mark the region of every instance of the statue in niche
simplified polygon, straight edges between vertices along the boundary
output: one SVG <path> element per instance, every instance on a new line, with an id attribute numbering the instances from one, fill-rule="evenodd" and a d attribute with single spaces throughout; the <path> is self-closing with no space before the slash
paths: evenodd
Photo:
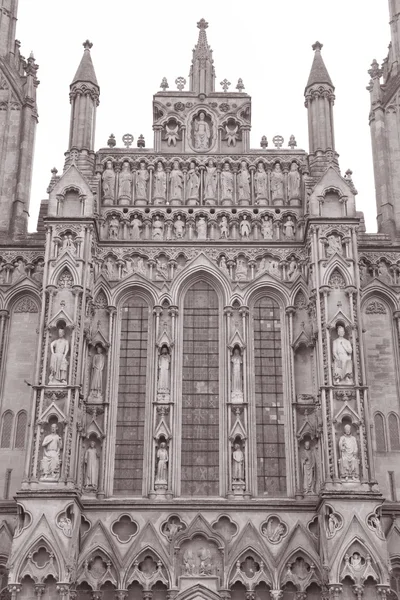
<path id="1" fill-rule="evenodd" d="M 211 556 L 211 552 L 209 548 L 203 546 L 199 548 L 198 557 L 200 562 L 199 567 L 199 575 L 209 575 L 212 573 Z"/>
<path id="2" fill-rule="evenodd" d="M 73 255 L 77 254 L 76 253 L 76 246 L 73 239 L 72 234 L 68 233 L 63 236 L 62 247 L 62 252 L 66 251 Z"/>
<path id="3" fill-rule="evenodd" d="M 359 474 L 358 444 L 354 435 L 352 435 L 350 423 L 344 426 L 344 432 L 339 441 L 339 450 L 340 454 L 339 463 L 339 471 L 341 479 L 350 480 L 359 480 Z"/>
<path id="4" fill-rule="evenodd" d="M 288 200 L 300 199 L 300 188 L 301 180 L 299 170 L 297 163 L 293 162 L 291 165 L 290 170 L 288 174 Z"/>
<path id="5" fill-rule="evenodd" d="M 170 389 L 170 363 L 171 359 L 168 348 L 165 344 L 164 346 L 162 346 L 158 362 L 158 387 L 157 389 L 158 393 L 169 393 Z"/>
<path id="6" fill-rule="evenodd" d="M 342 325 L 338 325 L 337 332 L 338 337 L 333 342 L 332 348 L 333 358 L 333 379 L 335 384 L 349 385 L 353 384 L 353 377 L 352 346 L 350 341 L 344 337 L 345 333 L 345 329 Z"/>
<path id="7" fill-rule="evenodd" d="M 183 556 L 183 560 L 184 572 L 185 575 L 193 575 L 195 570 L 195 566 L 196 566 L 194 554 L 191 548 L 187 548 Z"/>
<path id="8" fill-rule="evenodd" d="M 119 183 L 118 200 L 124 200 L 130 202 L 131 200 L 132 185 L 133 179 L 133 175 L 131 171 L 129 162 L 124 161 L 121 172 L 119 176 Z"/>
<path id="9" fill-rule="evenodd" d="M 196 150 L 208 150 L 210 146 L 210 142 L 211 134 L 210 127 L 205 118 L 205 113 L 200 111 L 199 118 L 194 120 L 194 144 Z"/>
<path id="10" fill-rule="evenodd" d="M 140 219 L 136 213 L 135 213 L 132 220 L 131 225 L 131 236 L 133 240 L 139 240 L 141 235 L 142 223 L 141 219 Z"/>
<path id="11" fill-rule="evenodd" d="M 166 524 L 163 529 L 164 533 L 166 534 L 169 541 L 173 541 L 171 540 L 185 527 L 182 523 L 178 518 L 174 517 L 167 523 Z"/>
<path id="12" fill-rule="evenodd" d="M 187 174 L 187 200 L 196 200 L 196 205 L 198 202 L 199 196 L 200 178 L 197 171 L 195 163 L 190 161 L 190 167 Z"/>
<path id="13" fill-rule="evenodd" d="M 41 259 L 36 263 L 32 277 L 33 279 L 39 283 L 42 283 L 43 279 L 44 269 L 44 263 L 43 259 Z"/>
<path id="14" fill-rule="evenodd" d="M 257 276 L 269 271 L 269 263 L 265 257 L 262 257 L 259 264 L 257 268 L 256 274 Z"/>
<path id="15" fill-rule="evenodd" d="M 170 201 L 177 200 L 182 201 L 183 186 L 183 182 L 184 178 L 183 174 L 179 167 L 179 161 L 174 161 L 172 169 L 170 175 Z"/>
<path id="16" fill-rule="evenodd" d="M 52 341 L 50 345 L 51 354 L 49 384 L 52 385 L 67 385 L 67 374 L 68 364 L 67 357 L 69 350 L 69 344 L 66 338 L 64 329 L 60 328 L 58 331 L 58 338 Z"/>
<path id="17" fill-rule="evenodd" d="M 50 431 L 50 434 L 46 435 L 42 443 L 43 451 L 43 456 L 40 463 L 41 476 L 41 480 L 57 481 L 59 479 L 61 460 L 60 454 L 62 446 L 62 440 L 58 433 L 58 428 L 56 423 L 52 423 Z"/>
<path id="18" fill-rule="evenodd" d="M 393 283 L 391 274 L 390 273 L 389 269 L 385 261 L 381 260 L 378 264 L 378 278 L 379 278 L 386 283 L 391 284 Z"/>
<path id="19" fill-rule="evenodd" d="M 293 281 L 295 278 L 298 272 L 298 265 L 296 259 L 292 258 L 290 261 L 289 266 L 287 273 L 287 278 L 291 281 Z"/>
<path id="20" fill-rule="evenodd" d="M 85 488 L 91 490 L 96 491 L 98 487 L 99 467 L 99 463 L 100 455 L 98 449 L 97 449 L 95 440 L 90 440 L 88 448 L 87 448 L 84 456 L 85 474 Z"/>
<path id="21" fill-rule="evenodd" d="M 382 528 L 380 519 L 377 514 L 373 514 L 368 518 L 367 523 L 370 528 L 376 533 L 376 535 L 382 539 L 386 539 L 383 531 Z"/>
<path id="22" fill-rule="evenodd" d="M 221 219 L 219 226 L 220 230 L 220 239 L 228 239 L 229 237 L 229 227 L 228 220 L 226 216 L 222 216 Z"/>
<path id="23" fill-rule="evenodd" d="M 269 268 L 269 270 L 270 274 L 276 276 L 274 277 L 280 278 L 281 276 L 279 269 L 279 266 L 277 261 L 271 261 Z"/>
<path id="24" fill-rule="evenodd" d="M 261 231 L 262 234 L 264 239 L 273 239 L 273 227 L 272 220 L 270 217 L 266 216 L 262 218 Z"/>
<path id="25" fill-rule="evenodd" d="M 26 276 L 26 267 L 25 263 L 22 259 L 18 259 L 14 264 L 14 268 L 12 276 L 12 282 L 13 284 L 21 279 Z"/>
<path id="26" fill-rule="evenodd" d="M 235 147 L 239 137 L 238 130 L 239 132 L 239 125 L 235 124 L 233 128 L 230 128 L 227 123 L 225 126 L 226 139 L 228 148 L 230 146 Z"/>
<path id="27" fill-rule="evenodd" d="M 225 256 L 221 256 L 219 263 L 219 267 L 224 274 L 229 278 L 230 278 L 230 273 L 227 264 Z"/>
<path id="28" fill-rule="evenodd" d="M 271 180 L 272 200 L 275 201 L 283 201 L 284 197 L 284 176 L 280 164 L 276 163 L 272 172 L 271 176 Z"/>
<path id="29" fill-rule="evenodd" d="M 332 234 L 327 237 L 327 240 L 328 244 L 326 250 L 326 255 L 327 257 L 331 257 L 334 253 L 338 253 L 340 255 L 344 254 L 343 253 L 342 242 L 341 237 L 336 235 Z"/>
<path id="30" fill-rule="evenodd" d="M 113 204 L 115 197 L 115 180 L 116 178 L 112 163 L 112 161 L 107 161 L 105 169 L 102 175 L 103 188 L 103 192 L 104 200 L 109 202 L 109 204 Z"/>
<path id="31" fill-rule="evenodd" d="M 254 176 L 255 183 L 256 201 L 258 204 L 261 201 L 266 201 L 268 197 L 268 179 L 267 174 L 265 170 L 264 164 L 260 162 L 257 167 L 257 170 Z"/>
<path id="32" fill-rule="evenodd" d="M 169 460 L 167 447 L 165 442 L 161 442 L 158 450 L 157 451 L 157 471 L 156 476 L 155 483 L 167 484 L 168 480 L 168 460 Z"/>
<path id="33" fill-rule="evenodd" d="M 153 193 L 154 200 L 166 200 L 166 174 L 163 165 L 161 161 L 159 161 L 154 175 L 154 195 Z"/>
<path id="34" fill-rule="evenodd" d="M 223 170 L 221 173 L 221 196 L 222 200 L 228 200 L 233 202 L 233 197 L 234 179 L 228 163 L 225 163 Z"/>
<path id="35" fill-rule="evenodd" d="M 239 201 L 250 201 L 250 175 L 245 161 L 241 161 L 241 167 L 237 177 L 238 177 L 238 181 Z"/>
<path id="36" fill-rule="evenodd" d="M 234 443 L 234 449 L 232 453 L 232 479 L 233 483 L 244 483 L 244 454 L 241 448 L 239 443 Z"/>
<path id="37" fill-rule="evenodd" d="M 240 224 L 240 234 L 242 238 L 249 239 L 251 232 L 251 224 L 249 220 L 247 219 L 247 215 L 244 215 L 242 220 Z"/>
<path id="38" fill-rule="evenodd" d="M 333 538 L 336 533 L 338 529 L 340 529 L 342 523 L 339 517 L 336 513 L 332 512 L 329 515 L 328 519 L 327 528 L 327 534 L 329 538 Z"/>
<path id="39" fill-rule="evenodd" d="M 275 543 L 279 543 L 286 534 L 287 532 L 287 526 L 281 521 L 276 517 L 270 517 L 267 522 L 267 523 L 262 526 L 262 532 L 267 538 L 270 542 Z"/>
<path id="40" fill-rule="evenodd" d="M 144 161 L 141 161 L 140 164 L 139 169 L 136 174 L 136 199 L 141 199 L 147 201 L 147 189 L 149 177 L 149 174 L 146 168 L 146 165 Z"/>
<path id="41" fill-rule="evenodd" d="M 177 123 L 174 127 L 170 127 L 167 122 L 165 126 L 165 138 L 167 142 L 167 146 L 173 146 L 175 147 L 179 138 L 179 127 Z"/>
<path id="42" fill-rule="evenodd" d="M 122 267 L 122 276 L 123 278 L 129 276 L 135 272 L 134 263 L 132 259 L 133 258 L 128 257 L 125 259 L 125 263 Z"/>
<path id="43" fill-rule="evenodd" d="M 237 260 L 236 267 L 236 279 L 237 281 L 246 280 L 247 278 L 247 266 L 245 260 L 243 259 L 238 258 Z"/>
<path id="44" fill-rule="evenodd" d="M 284 225 L 283 226 L 283 231 L 285 238 L 291 240 L 295 239 L 295 225 L 293 221 L 291 216 L 288 216 L 286 221 Z"/>
<path id="45" fill-rule="evenodd" d="M 200 240 L 206 240 L 207 238 L 207 225 L 206 221 L 204 217 L 199 217 L 196 224 L 197 235 L 197 239 Z"/>
<path id="46" fill-rule="evenodd" d="M 178 215 L 174 223 L 174 230 L 176 239 L 181 239 L 184 237 L 185 229 L 185 224 L 183 220 L 182 219 L 181 215 Z"/>
<path id="47" fill-rule="evenodd" d="M 311 494 L 315 493 L 316 472 L 316 462 L 313 447 L 312 449 L 310 440 L 306 439 L 304 442 L 304 446 L 300 456 L 303 490 L 303 494 Z"/>
<path id="48" fill-rule="evenodd" d="M 120 223 L 118 217 L 114 215 L 110 218 L 108 232 L 109 239 L 112 239 L 117 240 L 119 237 L 119 233 Z"/>
<path id="49" fill-rule="evenodd" d="M 156 275 L 156 280 L 163 281 L 168 279 L 168 270 L 167 263 L 160 261 L 162 260 L 156 259 L 156 270 L 155 277 Z"/>
<path id="50" fill-rule="evenodd" d="M 232 402 L 243 402 L 243 390 L 242 371 L 242 367 L 243 361 L 241 353 L 239 346 L 235 346 L 231 358 L 232 371 L 231 384 L 231 398 Z"/>
<path id="51" fill-rule="evenodd" d="M 102 269 L 102 273 L 105 277 L 107 279 L 110 281 L 114 280 L 118 278 L 118 275 L 115 266 L 114 260 L 110 256 L 103 262 Z"/>
<path id="52" fill-rule="evenodd" d="M 101 398 L 103 390 L 103 372 L 105 365 L 105 357 L 103 353 L 103 349 L 100 345 L 96 345 L 96 352 L 93 357 L 92 362 L 91 382 L 90 387 L 90 395 L 94 397 Z"/>
<path id="53" fill-rule="evenodd" d="M 162 240 L 163 238 L 163 222 L 158 214 L 154 218 L 153 222 L 152 231 L 152 239 L 155 240 Z"/>
<path id="54" fill-rule="evenodd" d="M 211 158 L 207 164 L 205 174 L 205 201 L 212 201 L 216 200 L 217 184 L 217 170 L 213 160 Z"/>

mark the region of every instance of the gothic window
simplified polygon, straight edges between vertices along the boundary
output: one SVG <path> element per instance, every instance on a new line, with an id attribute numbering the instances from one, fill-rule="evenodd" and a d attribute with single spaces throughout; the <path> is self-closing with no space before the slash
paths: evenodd
<path id="1" fill-rule="evenodd" d="M 21 411 L 17 416 L 16 425 L 15 441 L 14 446 L 17 449 L 23 449 L 25 446 L 26 427 L 27 423 L 27 415 L 25 411 Z"/>
<path id="2" fill-rule="evenodd" d="M 257 472 L 258 495 L 277 496 L 286 493 L 286 472 L 283 393 L 282 370 L 282 348 L 280 311 L 277 302 L 270 297 L 264 296 L 257 301 L 254 307 L 254 362 L 255 384 L 256 430 Z"/>
<path id="3" fill-rule="evenodd" d="M 400 566 L 396 566 L 392 571 L 390 579 L 390 584 L 391 590 L 394 594 L 393 593 L 390 597 L 397 600 L 400 600 Z"/>
<path id="4" fill-rule="evenodd" d="M 146 395 L 146 376 L 149 321 L 148 319 L 149 307 L 146 301 L 138 296 L 133 296 L 122 306 L 121 319 L 120 353 L 118 399 L 115 459 L 114 486 L 114 493 L 121 495 L 142 495 L 144 430 Z"/>
<path id="5" fill-rule="evenodd" d="M 384 419 L 381 413 L 376 413 L 374 419 L 375 432 L 376 448 L 378 452 L 385 452 L 386 450 L 385 430 L 384 423 Z"/>
<path id="6" fill-rule="evenodd" d="M 215 496 L 219 494 L 219 359 L 218 345 L 219 339 L 218 314 L 218 297 L 213 288 L 206 282 L 198 281 L 187 291 L 184 302 L 183 327 L 183 362 L 182 385 L 182 424 L 181 487 L 183 496 Z"/>
<path id="7" fill-rule="evenodd" d="M 399 425 L 398 420 L 398 416 L 393 413 L 389 415 L 388 420 L 389 438 L 391 451 L 400 451 L 400 444 Z"/>
<path id="8" fill-rule="evenodd" d="M 0 448 L 11 448 L 11 438 L 14 416 L 11 411 L 6 411 L 3 415 L 2 419 L 1 436 L 1 441 Z"/>

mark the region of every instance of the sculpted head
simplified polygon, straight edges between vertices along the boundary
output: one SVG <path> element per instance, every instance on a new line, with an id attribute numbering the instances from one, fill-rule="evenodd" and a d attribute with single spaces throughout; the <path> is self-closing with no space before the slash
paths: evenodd
<path id="1" fill-rule="evenodd" d="M 274 169 L 277 172 L 281 172 L 281 167 L 279 163 L 276 163 Z"/>
<path id="2" fill-rule="evenodd" d="M 112 161 L 107 161 L 106 163 L 106 167 L 107 169 L 111 169 L 113 168 L 112 163 Z"/>
<path id="3" fill-rule="evenodd" d="M 65 336 L 65 332 L 64 329 L 60 328 L 58 331 L 59 338 L 63 338 Z"/>
<path id="4" fill-rule="evenodd" d="M 298 170 L 298 166 L 297 163 L 293 162 L 291 165 L 291 171 L 296 171 Z"/>
<path id="5" fill-rule="evenodd" d="M 311 449 L 310 448 L 310 440 L 306 439 L 308 440 L 305 440 L 304 444 L 304 448 L 307 450 Z"/>
<path id="6" fill-rule="evenodd" d="M 203 112 L 202 111 L 199 115 L 199 118 L 202 122 L 205 118 L 205 113 Z"/>
<path id="7" fill-rule="evenodd" d="M 224 170 L 226 171 L 230 170 L 230 168 L 229 163 L 225 163 L 224 166 Z"/>
<path id="8" fill-rule="evenodd" d="M 247 167 L 246 161 L 241 161 L 241 166 L 242 170 L 245 170 Z"/>
<path id="9" fill-rule="evenodd" d="M 94 440 L 91 440 L 90 442 L 90 446 L 91 448 L 95 448 L 96 444 Z"/>
<path id="10" fill-rule="evenodd" d="M 102 348 L 99 344 L 96 348 L 96 350 L 97 354 L 101 354 L 102 352 Z"/>
<path id="11" fill-rule="evenodd" d="M 192 160 L 190 163 L 190 169 L 195 169 L 195 164 Z"/>
<path id="12" fill-rule="evenodd" d="M 261 172 L 265 171 L 264 164 L 260 162 L 259 164 L 258 162 L 258 171 Z"/>
<path id="13" fill-rule="evenodd" d="M 129 164 L 126 160 L 123 164 L 123 169 L 124 171 L 128 171 L 129 169 Z"/>
<path id="14" fill-rule="evenodd" d="M 178 170 L 179 168 L 179 163 L 178 161 L 174 161 L 173 166 L 174 170 Z"/>
<path id="15" fill-rule="evenodd" d="M 208 166 L 213 167 L 214 165 L 214 161 L 211 159 L 209 159 L 208 164 Z"/>
<path id="16" fill-rule="evenodd" d="M 161 354 L 163 355 L 167 355 L 168 354 L 168 350 L 167 346 L 164 345 L 161 350 Z"/>
<path id="17" fill-rule="evenodd" d="M 146 165 L 145 166 L 145 162 L 141 161 L 140 164 L 140 169 L 143 170 L 144 170 Z"/>
<path id="18" fill-rule="evenodd" d="M 337 328 L 337 333 L 339 337 L 344 337 L 345 333 L 345 330 L 343 326 L 341 325 L 340 324 Z"/>
<path id="19" fill-rule="evenodd" d="M 157 164 L 157 170 L 159 171 L 163 170 L 163 166 L 160 160 Z"/>
<path id="20" fill-rule="evenodd" d="M 55 424 L 54 422 L 51 426 L 51 433 L 56 434 L 58 430 L 56 422 Z"/>
<path id="21" fill-rule="evenodd" d="M 351 426 L 350 424 L 346 424 L 344 427 L 344 432 L 346 435 L 350 435 L 351 433 Z"/>
<path id="22" fill-rule="evenodd" d="M 160 447 L 161 448 L 165 449 L 164 448 L 166 447 L 166 443 L 165 442 L 161 442 Z"/>

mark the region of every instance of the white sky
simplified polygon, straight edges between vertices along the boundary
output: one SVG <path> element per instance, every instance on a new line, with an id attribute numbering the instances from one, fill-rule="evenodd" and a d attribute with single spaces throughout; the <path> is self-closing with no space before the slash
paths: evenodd
<path id="1" fill-rule="evenodd" d="M 174 80 L 179 76 L 188 77 L 192 51 L 198 36 L 197 21 L 203 17 L 209 22 L 208 39 L 213 51 L 217 88 L 225 76 L 235 88 L 239 76 L 243 79 L 247 91 L 252 97 L 252 120 L 251 147 L 258 148 L 262 134 L 266 134 L 271 148 L 274 134 L 283 134 L 286 143 L 293 132 L 299 147 L 308 150 L 307 117 L 303 95 L 313 57 L 311 46 L 317 39 L 324 44 L 322 55 L 336 89 L 335 118 L 336 149 L 339 153 L 342 173 L 348 168 L 353 169 L 353 180 L 358 190 L 357 209 L 364 211 L 368 231 L 376 231 L 374 184 L 368 116 L 369 111 L 368 70 L 373 57 L 380 63 L 386 55 L 390 38 L 388 0 L 267 0 L 227 1 L 209 0 L 176 3 L 160 0 L 20 0 L 17 38 L 22 42 L 21 51 L 26 58 L 32 49 L 40 68 L 38 74 L 41 83 L 38 89 L 39 121 L 37 131 L 31 200 L 31 230 L 35 229 L 40 200 L 45 197 L 53 165 L 61 174 L 68 141 L 70 109 L 69 87 L 83 53 L 82 44 L 88 37 L 93 44 L 92 57 L 101 90 L 97 116 L 96 149 L 104 147 L 111 132 L 116 135 L 117 145 L 123 146 L 121 138 L 124 133 L 132 133 L 136 139 L 143 132 L 148 148 L 153 146 L 152 117 L 152 95 L 158 91 L 162 77 L 166 76 L 171 90 L 175 88 Z"/>

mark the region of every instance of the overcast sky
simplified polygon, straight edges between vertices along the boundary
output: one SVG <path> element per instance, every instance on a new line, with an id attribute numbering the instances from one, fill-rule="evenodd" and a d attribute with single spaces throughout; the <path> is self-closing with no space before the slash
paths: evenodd
<path id="1" fill-rule="evenodd" d="M 216 89 L 220 89 L 219 82 L 227 78 L 235 88 L 239 76 L 243 79 L 247 93 L 252 96 L 252 121 L 251 146 L 258 149 L 261 136 L 266 134 L 271 148 L 274 134 L 282 134 L 286 144 L 291 134 L 295 135 L 299 147 L 308 150 L 307 117 L 303 95 L 313 57 L 311 46 L 317 39 L 324 45 L 322 55 L 336 89 L 335 118 L 336 149 L 339 153 L 342 173 L 351 167 L 355 185 L 358 190 L 357 209 L 364 211 L 368 231 L 376 231 L 374 183 L 368 120 L 369 94 L 365 89 L 369 81 L 367 71 L 374 57 L 380 63 L 386 55 L 390 38 L 388 0 L 269 0 L 180 2 L 123 0 L 20 0 L 17 33 L 23 55 L 27 57 L 32 49 L 40 67 L 38 74 L 41 83 L 38 89 L 39 123 L 37 130 L 31 201 L 31 230 L 35 229 L 40 200 L 45 197 L 53 165 L 61 172 L 68 140 L 70 114 L 69 87 L 83 53 L 82 44 L 88 37 L 93 44 L 92 57 L 100 87 L 100 105 L 98 109 L 95 149 L 105 146 L 110 133 L 114 133 L 120 146 L 123 133 L 132 133 L 136 139 L 143 132 L 148 147 L 153 146 L 152 117 L 152 96 L 159 88 L 162 77 L 166 76 L 171 90 L 175 88 L 174 80 L 179 76 L 188 77 L 192 51 L 198 36 L 197 21 L 203 17 L 209 22 L 208 39 L 212 48 L 217 78 Z"/>

